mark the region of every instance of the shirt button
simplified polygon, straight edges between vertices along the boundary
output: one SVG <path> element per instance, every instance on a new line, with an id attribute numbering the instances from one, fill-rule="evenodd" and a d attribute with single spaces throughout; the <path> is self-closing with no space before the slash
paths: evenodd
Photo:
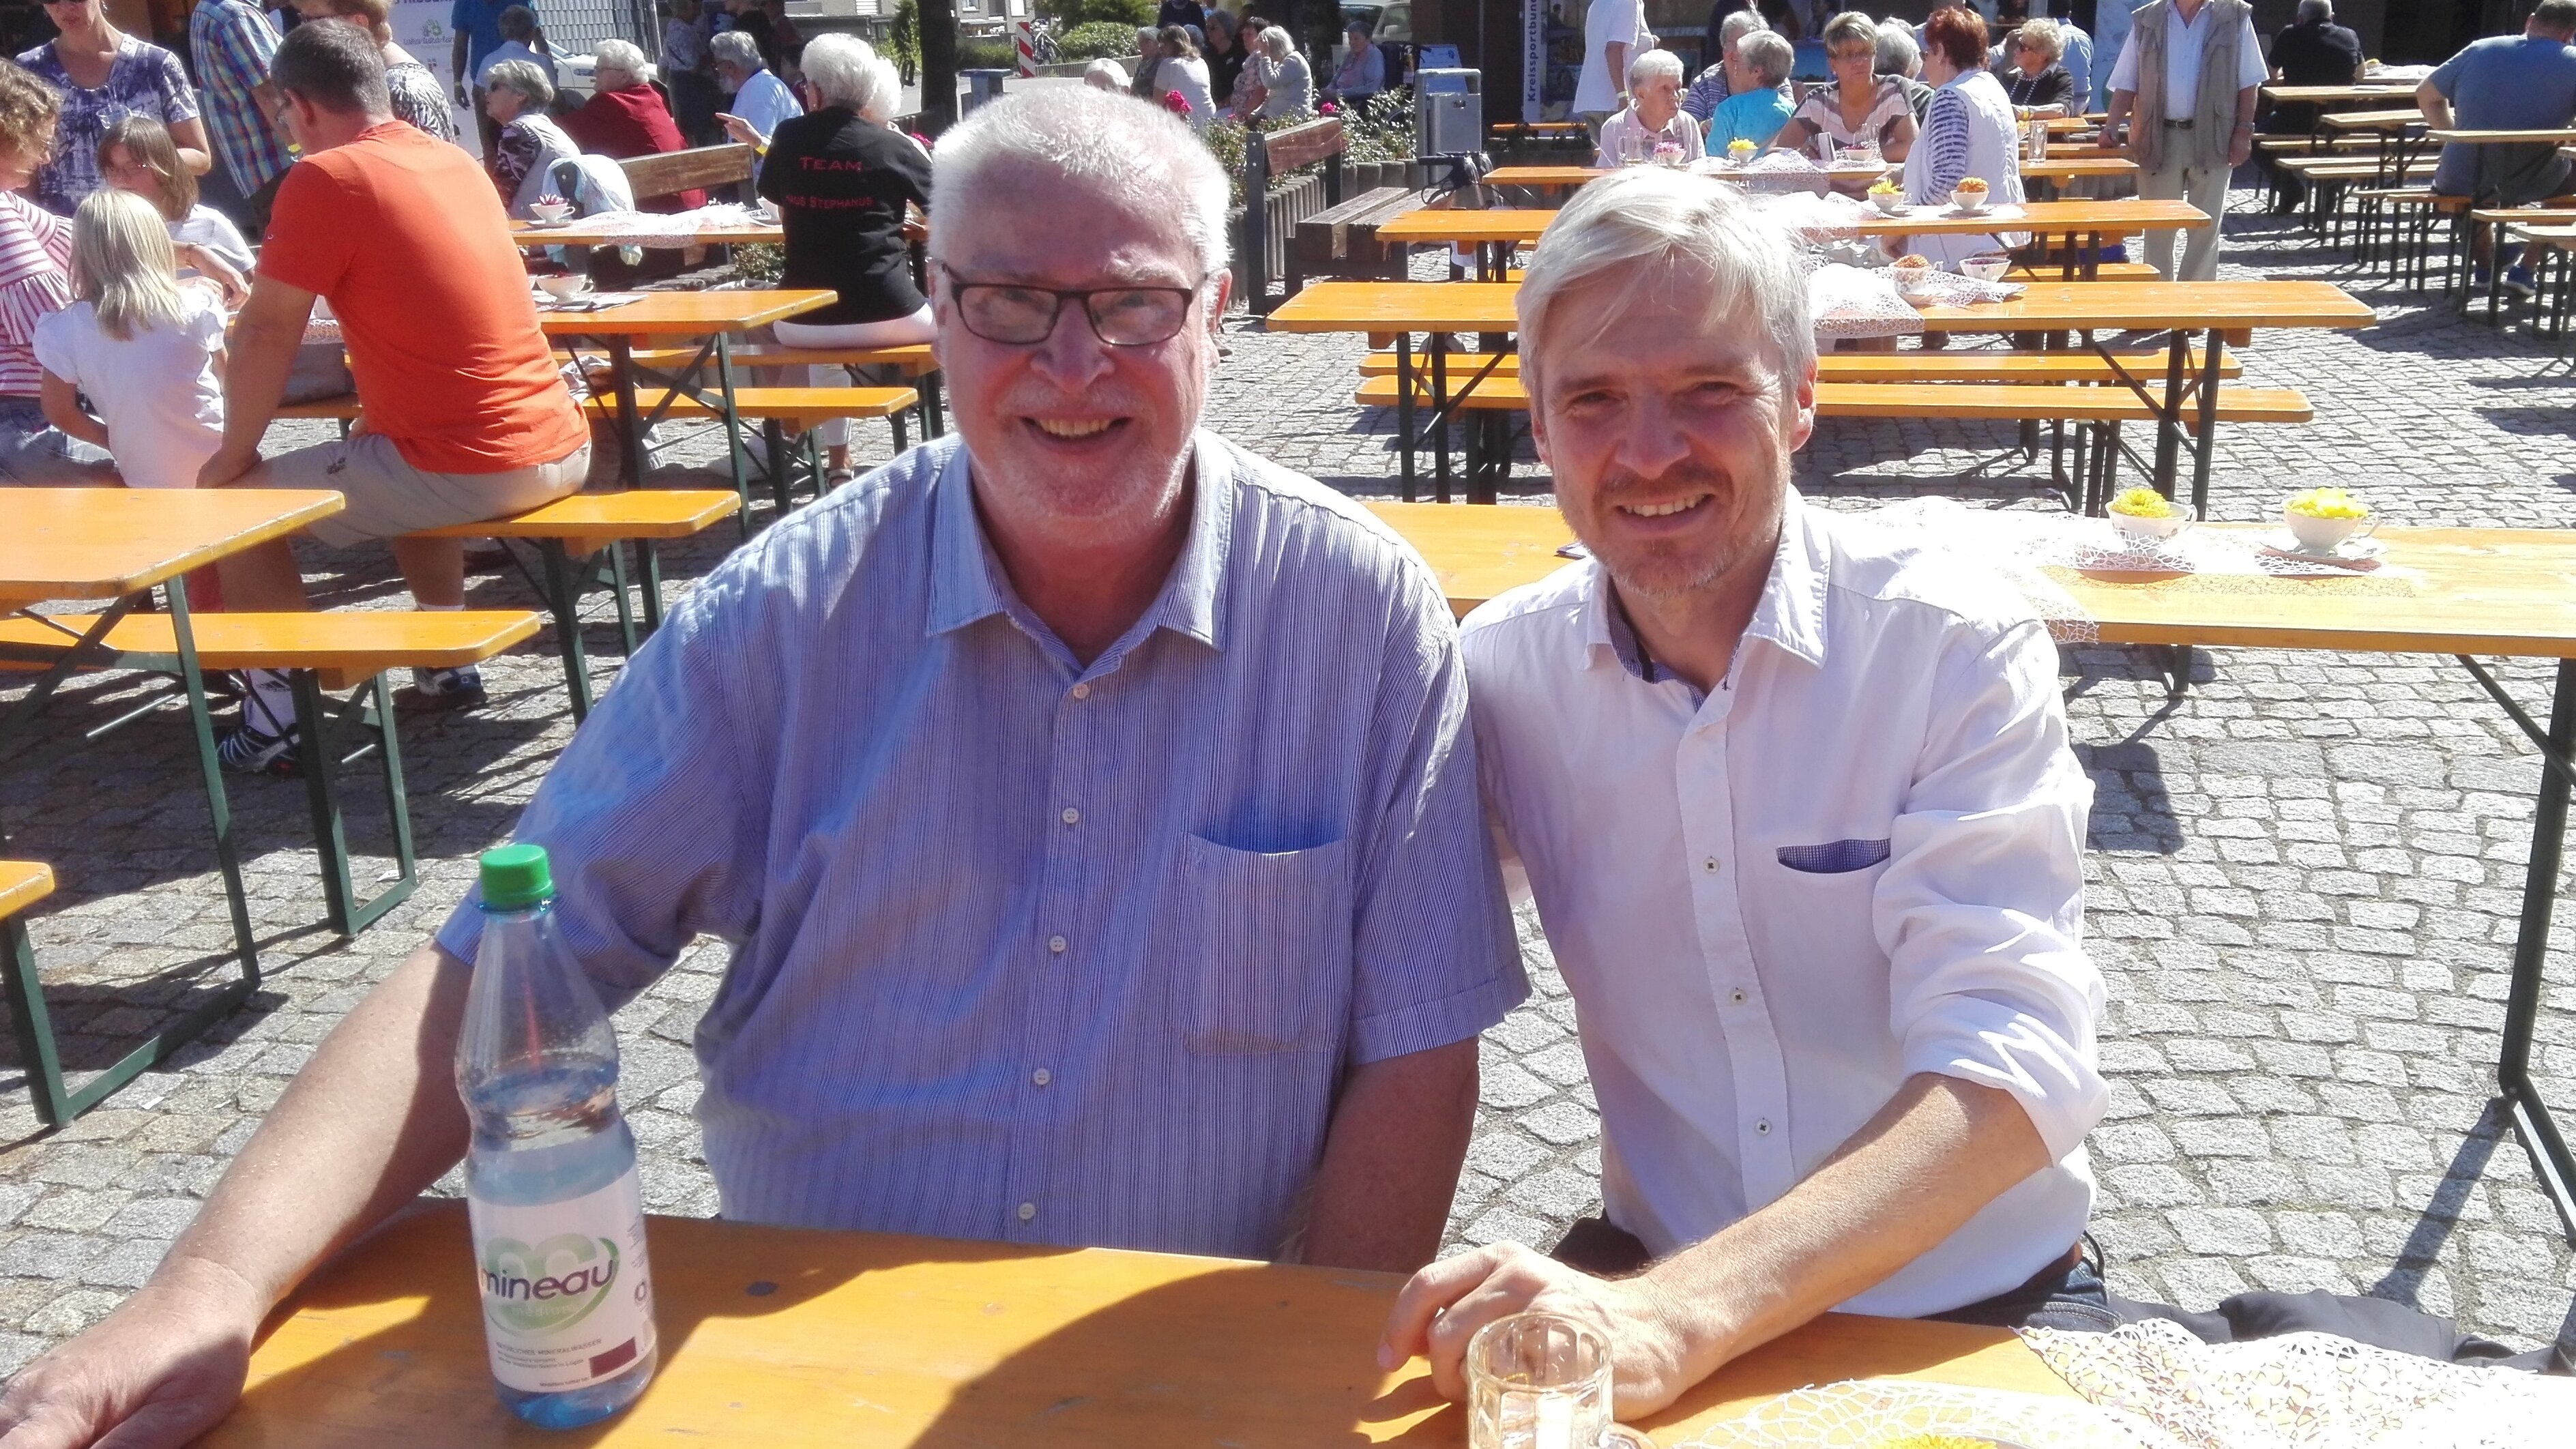
<path id="1" fill-rule="evenodd" d="M 1733 990 L 1730 994 L 1730 999 L 1733 1004 L 1742 1005 L 1747 1001 L 1747 993 L 1740 988 Z"/>
<path id="2" fill-rule="evenodd" d="M 1052 1081 L 1051 1073 L 1046 1069 L 1040 1068 L 1033 1071 L 1031 1080 L 1036 1087 L 1043 1088 L 1048 1086 Z"/>
<path id="3" fill-rule="evenodd" d="M 1716 857 L 1708 857 L 1703 864 L 1704 871 L 1708 873 L 1717 873 L 1721 867 Z"/>
<path id="4" fill-rule="evenodd" d="M 1063 954 L 1068 950 L 1069 944 L 1068 939 L 1061 935 L 1054 935 L 1048 939 L 1048 948 L 1052 954 Z"/>
<path id="5" fill-rule="evenodd" d="M 1760 1119 L 1753 1125 L 1757 1135 L 1765 1136 L 1769 1135 L 1772 1129 L 1772 1124 L 1766 1119 Z"/>
<path id="6" fill-rule="evenodd" d="M 1086 683 L 1076 683 L 1070 690 L 1072 698 L 1078 701 L 1085 700 L 1089 697 L 1092 688 Z"/>
<path id="7" fill-rule="evenodd" d="M 1036 1213 L 1036 1205 L 1030 1201 L 1019 1204 L 1016 1211 L 1018 1219 L 1024 1223 L 1032 1220 Z"/>
<path id="8" fill-rule="evenodd" d="M 1062 822 L 1068 826 L 1077 825 L 1080 819 L 1080 813 L 1078 809 L 1071 807 L 1066 807 L 1061 814 Z"/>

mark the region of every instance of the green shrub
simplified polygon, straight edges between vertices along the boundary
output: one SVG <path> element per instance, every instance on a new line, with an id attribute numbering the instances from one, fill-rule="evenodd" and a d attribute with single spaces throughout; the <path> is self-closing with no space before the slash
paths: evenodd
<path id="1" fill-rule="evenodd" d="M 958 43 L 956 64 L 959 70 L 982 69 L 1016 70 L 1018 61 L 1015 43 L 1007 39 L 961 37 Z"/>
<path id="2" fill-rule="evenodd" d="M 1158 0 L 1039 0 L 1038 13 L 1068 29 L 1092 23 L 1109 22 L 1124 26 L 1131 37 L 1135 27 L 1153 23 L 1159 12 Z"/>
<path id="3" fill-rule="evenodd" d="M 1058 60 L 1066 62 L 1125 57 L 1135 50 L 1135 26 L 1115 21 L 1087 21 L 1065 32 L 1057 43 Z"/>

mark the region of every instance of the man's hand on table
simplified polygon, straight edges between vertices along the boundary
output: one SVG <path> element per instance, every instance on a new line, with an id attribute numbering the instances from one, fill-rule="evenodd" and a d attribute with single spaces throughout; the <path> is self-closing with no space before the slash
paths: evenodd
<path id="1" fill-rule="evenodd" d="M 197 481 L 198 488 L 216 488 L 229 485 L 250 471 L 262 461 L 255 446 L 248 449 L 238 449 L 228 446 L 220 449 L 202 465 Z"/>
<path id="2" fill-rule="evenodd" d="M 1466 1397 L 1464 1353 L 1475 1331 L 1489 1321 L 1524 1311 L 1550 1312 L 1587 1324 L 1614 1346 L 1614 1415 L 1624 1422 L 1667 1406 L 1709 1370 L 1686 1363 L 1692 1337 L 1685 1305 L 1662 1290 L 1651 1276 L 1612 1280 L 1592 1276 L 1517 1244 L 1505 1243 L 1474 1250 L 1418 1271 L 1400 1294 L 1378 1351 L 1379 1365 L 1391 1372 L 1415 1354 L 1429 1358 L 1435 1388 L 1452 1400 Z"/>
<path id="3" fill-rule="evenodd" d="M 0 1396 L 0 1449 L 179 1449 L 221 1421 L 237 1403 L 244 1385 L 251 1345 L 266 1306 L 240 1276 L 196 1260 L 174 1260 L 94 1328 L 29 1364 Z"/>

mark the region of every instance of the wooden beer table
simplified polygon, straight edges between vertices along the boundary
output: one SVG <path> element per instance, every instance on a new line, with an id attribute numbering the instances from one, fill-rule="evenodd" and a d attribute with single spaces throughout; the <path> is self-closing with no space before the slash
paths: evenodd
<path id="1" fill-rule="evenodd" d="M 2152 473 L 2159 491 L 2175 496 L 2187 415 L 2197 408 L 2192 500 L 2195 514 L 2205 514 L 2215 428 L 2219 374 L 2227 334 L 2262 328 L 2359 328 L 2376 320 L 2371 308 L 2329 283 L 2303 280 L 2222 280 L 2203 282 L 2037 282 L 2009 301 L 1965 307 L 1927 307 L 1918 312 L 1927 333 L 2078 333 L 2158 415 L 2158 447 Z M 1416 367 L 1410 333 L 1431 333 L 1428 386 L 1436 444 L 1438 498 L 1447 502 L 1449 472 L 1444 425 L 1455 401 L 1448 384 L 1449 364 L 1485 368 L 1465 380 L 1471 388 L 1497 365 L 1481 354 L 1449 353 L 1445 333 L 1514 333 L 1517 283 L 1327 281 L 1312 284 L 1268 315 L 1268 328 L 1293 332 L 1355 332 L 1394 339 L 1397 356 L 1401 483 L 1405 498 L 1413 497 Z M 2142 331 L 2167 335 L 2167 363 L 2161 397 L 2094 336 Z M 1471 501 L 1491 501 L 1491 484 L 1471 478 Z M 2206 336 L 2194 377 L 2193 334 Z"/>
<path id="2" fill-rule="evenodd" d="M 2181 647 L 2203 646 L 2453 654 L 2540 751 L 2542 769 L 2497 1070 L 2499 1094 L 2570 1239 L 2576 1241 L 2576 1162 L 2534 1080 L 2532 1058 L 2572 786 L 2576 784 L 2576 531 L 2382 527 L 2375 536 L 2387 546 L 2382 567 L 2372 573 L 2320 578 L 2047 571 L 2091 617 L 2104 643 Z M 1521 506 L 1461 507 L 1382 503 L 1369 506 L 1424 554 L 1456 612 L 1462 615 L 1509 588 L 1542 579 L 1568 562 L 1556 552 L 1573 537 L 1555 508 Z M 2507 692 L 2477 655 L 2557 660 L 2551 708 L 2544 727 Z M 2258 537 L 2278 530 L 2274 524 L 2206 524 L 2206 530 Z"/>
<path id="3" fill-rule="evenodd" d="M 2404 83 L 2362 83 L 2355 84 L 2302 86 L 2266 84 L 2261 89 L 2262 98 L 2277 103 L 2333 105 L 2394 101 L 2413 97 L 2416 85 Z"/>
<path id="4" fill-rule="evenodd" d="M 2019 173 L 2026 187 L 2052 194 L 2057 187 L 2071 181 L 2134 178 L 2139 170 L 2135 162 L 2123 155 L 2097 150 L 2091 154 L 2049 158 L 2043 161 L 2019 161 Z"/>
<path id="5" fill-rule="evenodd" d="M 1454 1449 L 1467 1441 L 1463 1411 L 1434 1393 L 1422 1360 L 1386 1374 L 1373 1361 L 1379 1335 L 1402 1279 L 1396 1275 L 1109 1250 L 1040 1248 L 655 1217 L 648 1224 L 661 1363 L 654 1382 L 624 1414 L 566 1437 L 522 1426 L 494 1399 L 466 1223 L 459 1203 L 420 1207 L 325 1268 L 283 1307 L 255 1348 L 241 1405 L 199 1449 L 370 1449 L 407 1442 L 452 1449 L 573 1442 L 603 1448 L 680 1442 L 720 1449 L 891 1449 L 895 1446 L 1044 1446 L 1048 1449 L 1311 1449 L 1321 1445 L 1386 1444 Z M 2073 1392 L 2009 1331 L 1833 1314 L 1745 1356 L 1640 1428 L 1670 1446 L 1801 1387 L 1850 1378 L 1905 1378 L 2069 1400 Z"/>
<path id="6" fill-rule="evenodd" d="M 108 634 L 164 582 L 179 679 L 186 699 L 213 831 L 216 858 L 228 904 L 240 976 L 200 1007 L 162 1029 L 75 1092 L 66 1090 L 41 989 L 33 972 L 6 961 L 7 993 L 22 1063 L 40 1114 L 48 1123 L 63 1124 L 186 1044 L 249 998 L 261 979 L 226 792 L 182 575 L 287 534 L 344 509 L 343 495 L 330 491 L 249 489 L 133 489 L 128 488 L 6 488 L 0 540 L 0 617 L 44 618 L 28 606 L 56 601 L 100 601 L 105 605 L 84 633 L 55 624 L 68 648 L 47 651 L 28 691 L 0 717 L 0 758 L 18 733 L 31 725 L 62 682 L 78 670 L 114 666 Z M 6 829 L 0 829 L 0 858 L 9 855 Z"/>
<path id="7" fill-rule="evenodd" d="M 1496 167 L 1481 179 L 1485 185 L 1498 187 L 1517 186 L 1551 190 L 1570 190 L 1627 168 L 1606 168 L 1589 166 L 1533 164 Z M 1802 180 L 1820 176 L 1829 185 L 1865 185 L 1896 169 L 1893 165 L 1883 162 L 1866 164 L 1838 164 L 1809 173 L 1788 172 L 1755 174 L 1775 181 L 1783 177 Z M 1724 174 L 1688 172 L 1712 180 L 1741 180 Z"/>
<path id="8" fill-rule="evenodd" d="M 617 414 L 622 448 L 621 481 L 627 488 L 641 484 L 644 464 L 643 434 L 679 396 L 687 396 L 721 413 L 729 439 L 729 460 L 738 497 L 747 493 L 747 470 L 734 398 L 735 386 L 729 336 L 833 304 L 838 293 L 821 289 L 741 290 L 649 292 L 624 303 L 585 302 L 540 304 L 539 323 L 545 335 L 552 341 L 596 340 L 608 350 L 617 378 Z M 639 371 L 632 354 L 636 339 L 705 338 L 694 357 L 675 374 L 644 368 L 640 374 L 668 391 L 649 415 L 639 415 L 636 387 Z M 710 362 L 715 370 L 712 395 L 703 379 Z"/>
<path id="9" fill-rule="evenodd" d="M 676 235 L 640 235 L 631 231 L 602 228 L 576 220 L 554 225 L 523 221 L 510 222 L 513 239 L 523 250 L 552 246 L 603 247 L 633 245 L 668 247 Z M 783 244 L 783 227 L 777 223 L 750 222 L 745 224 L 699 228 L 687 236 L 691 245 Z"/>
<path id="10" fill-rule="evenodd" d="M 2125 198 L 2027 202 L 2017 216 L 1966 215 L 1947 207 L 1919 207 L 1901 216 L 1870 215 L 1850 225 L 1831 228 L 1832 235 L 1866 237 L 1988 234 L 2003 231 L 2030 232 L 2045 254 L 2047 239 L 2061 238 L 2066 280 L 2092 279 L 2104 238 L 2134 234 L 2147 228 L 2194 228 L 2212 225 L 2212 218 L 2184 201 Z M 1533 245 L 1557 212 L 1543 208 L 1496 208 L 1483 210 L 1430 207 L 1408 212 L 1379 224 L 1376 235 L 1382 243 L 1454 243 L 1478 247 L 1479 280 L 1498 280 L 1512 247 Z"/>

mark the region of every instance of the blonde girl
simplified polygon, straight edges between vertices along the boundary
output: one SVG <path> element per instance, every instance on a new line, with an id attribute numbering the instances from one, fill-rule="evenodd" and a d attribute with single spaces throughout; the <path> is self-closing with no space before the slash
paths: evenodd
<path id="1" fill-rule="evenodd" d="M 211 285 L 178 280 L 175 251 L 160 209 L 131 192 L 105 187 L 81 201 L 73 222 L 71 282 L 74 302 L 37 324 L 33 350 L 42 369 L 41 401 L 46 418 L 65 434 L 109 449 L 129 487 L 190 487 L 221 442 L 225 314 Z M 80 405 L 84 395 L 96 416 Z"/>

